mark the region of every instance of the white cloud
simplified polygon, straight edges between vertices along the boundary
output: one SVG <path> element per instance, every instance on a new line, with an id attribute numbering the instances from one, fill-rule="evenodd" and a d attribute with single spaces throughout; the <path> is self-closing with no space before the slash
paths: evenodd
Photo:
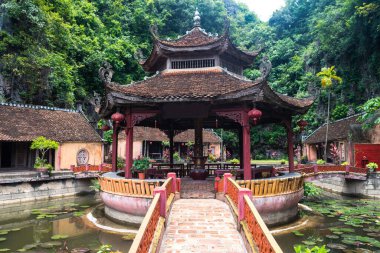
<path id="1" fill-rule="evenodd" d="M 262 21 L 268 21 L 272 15 L 274 11 L 279 9 L 284 6 L 285 6 L 285 0 L 238 0 L 238 2 L 244 3 L 248 6 L 250 10 L 254 11 Z"/>

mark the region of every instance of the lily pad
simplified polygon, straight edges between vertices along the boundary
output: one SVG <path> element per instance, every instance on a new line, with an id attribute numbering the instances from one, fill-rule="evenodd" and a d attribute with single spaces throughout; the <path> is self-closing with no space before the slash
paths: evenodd
<path id="1" fill-rule="evenodd" d="M 26 252 L 27 250 L 23 248 L 16 250 L 19 252 Z"/>
<path id="2" fill-rule="evenodd" d="M 23 249 L 28 250 L 30 250 L 35 248 L 39 245 L 37 244 L 27 244 L 29 245 L 25 245 L 23 248 Z"/>
<path id="3" fill-rule="evenodd" d="M 326 238 L 333 239 L 338 239 L 341 238 L 337 235 L 326 235 Z"/>
<path id="4" fill-rule="evenodd" d="M 82 211 L 76 211 L 78 212 L 74 212 L 73 215 L 73 216 L 78 217 L 83 216 L 85 213 Z"/>
<path id="5" fill-rule="evenodd" d="M 68 235 L 64 235 L 58 234 L 51 237 L 52 240 L 56 240 L 65 239 L 69 237 Z"/>
<path id="6" fill-rule="evenodd" d="M 305 245 L 310 246 L 312 246 L 316 244 L 314 241 L 308 241 L 304 240 L 306 241 L 302 241 Z"/>
<path id="7" fill-rule="evenodd" d="M 0 235 L 5 235 L 9 233 L 9 230 L 0 230 Z"/>
<path id="8" fill-rule="evenodd" d="M 0 248 L 0 252 L 7 252 L 11 250 L 8 248 Z"/>
<path id="9" fill-rule="evenodd" d="M 41 242 L 40 247 L 47 249 L 48 249 L 60 246 L 62 245 L 62 243 L 58 241 L 51 241 L 43 243 L 42 244 Z"/>
<path id="10" fill-rule="evenodd" d="M 10 231 L 14 232 L 19 231 L 22 229 L 20 228 L 14 228 L 10 230 Z"/>
<path id="11" fill-rule="evenodd" d="M 4 237 L 0 237 L 0 242 L 5 241 L 8 239 Z"/>
<path id="12" fill-rule="evenodd" d="M 347 248 L 348 247 L 342 244 L 333 243 L 329 243 L 328 245 L 327 243 L 327 247 L 332 248 L 330 249 L 334 249 L 343 250 Z"/>

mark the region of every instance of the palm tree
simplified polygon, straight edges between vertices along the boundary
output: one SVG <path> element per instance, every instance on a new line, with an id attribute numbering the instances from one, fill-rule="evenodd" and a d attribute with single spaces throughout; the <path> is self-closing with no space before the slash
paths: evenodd
<path id="1" fill-rule="evenodd" d="M 327 90 L 328 96 L 328 107 L 327 111 L 326 128 L 325 144 L 324 151 L 324 157 L 326 164 L 327 162 L 327 146 L 328 136 L 329 126 L 330 106 L 330 94 L 331 90 L 330 89 L 335 82 L 340 83 L 338 84 L 342 83 L 342 78 L 336 75 L 335 66 L 330 66 L 332 67 L 326 68 L 327 67 L 322 68 L 320 72 L 316 74 L 321 78 L 321 84 L 322 88 Z"/>

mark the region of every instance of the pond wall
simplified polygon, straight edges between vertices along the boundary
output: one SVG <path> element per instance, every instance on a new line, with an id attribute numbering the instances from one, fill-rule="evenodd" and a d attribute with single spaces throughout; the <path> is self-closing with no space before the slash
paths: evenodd
<path id="1" fill-rule="evenodd" d="M 326 173 L 307 178 L 306 181 L 312 181 L 316 185 L 320 187 L 330 191 L 347 195 L 362 197 L 380 198 L 380 173 L 370 173 L 366 181 L 354 180 L 349 180 L 345 179 L 345 173 Z"/>
<path id="2" fill-rule="evenodd" d="M 22 179 L 21 176 L 10 180 L 4 180 L 0 181 L 0 203 L 5 204 L 23 202 L 69 196 L 80 194 L 86 194 L 94 192 L 90 187 L 91 185 L 91 180 L 95 176 L 91 176 L 78 178 L 72 175 L 67 175 L 65 176 L 41 178 L 35 177 Z"/>

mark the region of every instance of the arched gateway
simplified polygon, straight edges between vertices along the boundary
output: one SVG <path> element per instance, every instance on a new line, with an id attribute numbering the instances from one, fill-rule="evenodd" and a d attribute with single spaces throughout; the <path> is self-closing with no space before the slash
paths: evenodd
<path id="1" fill-rule="evenodd" d="M 305 113 L 314 101 L 310 99 L 298 99 L 280 94 L 272 90 L 268 84 L 267 79 L 271 66 L 270 62 L 266 59 L 260 64 L 261 77 L 253 81 L 243 77 L 243 70 L 252 64 L 259 52 L 247 52 L 239 49 L 232 44 L 227 25 L 222 36 L 215 36 L 205 32 L 200 26 L 200 16 L 196 10 L 193 29 L 177 40 L 162 40 L 153 31 L 154 43 L 153 49 L 148 59 L 141 63 L 143 68 L 148 72 L 156 72 L 153 76 L 129 85 L 121 85 L 111 81 L 113 72 L 109 63 L 100 69 L 100 76 L 105 86 L 106 94 L 99 112 L 102 117 L 112 119 L 114 124 L 113 151 L 117 150 L 117 135 L 119 131 L 126 131 L 126 161 L 125 174 L 126 178 L 131 178 L 131 174 L 133 147 L 133 126 L 140 126 L 156 127 L 169 132 L 170 146 L 172 151 L 174 131 L 195 128 L 194 160 L 196 173 L 202 172 L 205 159 L 202 146 L 202 128 L 238 129 L 243 148 L 241 163 L 244 170 L 244 179 L 251 179 L 250 148 L 250 128 L 252 124 L 280 123 L 287 128 L 288 138 L 289 170 L 292 172 L 294 168 L 293 157 L 293 134 L 291 128 L 291 122 L 294 115 Z M 112 159 L 113 170 L 116 170 L 117 152 L 113 152 Z M 173 163 L 173 152 L 171 152 L 170 163 Z"/>

